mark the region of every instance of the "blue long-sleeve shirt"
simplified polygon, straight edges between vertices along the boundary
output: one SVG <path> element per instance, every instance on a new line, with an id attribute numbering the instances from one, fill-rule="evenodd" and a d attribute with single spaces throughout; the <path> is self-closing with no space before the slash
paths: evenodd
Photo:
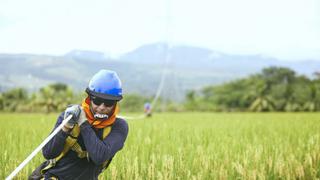
<path id="1" fill-rule="evenodd" d="M 102 172 L 102 165 L 106 160 L 111 160 L 116 153 L 123 147 L 128 134 L 128 125 L 124 119 L 117 118 L 112 126 L 111 132 L 109 134 L 105 139 L 101 140 L 103 129 L 97 129 L 93 127 L 87 122 L 83 123 L 80 127 L 80 134 L 78 138 L 77 143 L 81 146 L 82 150 L 87 151 L 89 155 L 89 160 L 86 158 L 79 158 L 76 152 L 69 150 L 65 156 L 57 162 L 55 166 L 47 171 L 45 175 L 52 175 L 60 179 L 73 180 L 75 179 L 84 180 L 98 179 L 98 175 Z M 65 131 L 60 131 L 54 138 L 50 140 L 46 146 L 42 150 L 43 154 L 46 159 L 51 159 L 55 158 L 60 155 L 64 147 L 65 141 L 68 135 Z M 57 122 L 54 129 L 58 127 L 61 123 L 65 114 L 63 112 L 58 118 Z"/>

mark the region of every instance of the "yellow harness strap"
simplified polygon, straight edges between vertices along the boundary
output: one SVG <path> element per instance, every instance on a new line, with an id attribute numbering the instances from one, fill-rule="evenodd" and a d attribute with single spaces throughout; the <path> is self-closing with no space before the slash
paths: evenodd
<path id="1" fill-rule="evenodd" d="M 89 159 L 89 155 L 87 151 L 83 151 L 81 147 L 77 142 L 77 139 L 80 133 L 80 127 L 76 124 L 74 128 L 71 131 L 69 135 L 66 140 L 64 147 L 61 153 L 58 157 L 49 160 L 49 164 L 44 168 L 41 171 L 42 174 L 47 170 L 55 166 L 56 162 L 60 160 L 63 156 L 65 156 L 70 149 L 77 153 L 77 154 L 79 158 L 83 158 L 87 157 L 88 161 Z M 103 135 L 101 139 L 102 140 L 106 137 L 108 136 L 111 131 L 112 126 L 108 126 L 103 129 Z M 106 167 L 110 162 L 110 160 L 106 160 L 102 166 L 104 170 Z"/>
<path id="2" fill-rule="evenodd" d="M 75 143 L 69 144 L 67 145 L 70 146 L 71 144 L 71 150 L 72 150 L 77 153 L 77 154 L 79 158 L 83 158 L 87 157 L 88 161 L 89 159 L 89 155 L 87 151 L 82 150 L 81 146 L 76 142 Z M 111 130 L 111 126 L 110 126 L 103 128 L 103 135 L 101 139 L 102 140 L 107 136 L 108 136 Z M 77 133 L 80 132 L 80 128 L 78 127 L 76 127 L 75 132 L 76 130 L 75 134 L 79 134 Z"/>
<path id="3" fill-rule="evenodd" d="M 49 164 L 44 168 L 41 171 L 42 174 L 47 170 L 55 166 L 56 162 L 60 160 L 72 147 L 73 145 L 77 143 L 77 137 L 79 136 L 80 132 L 80 127 L 76 124 L 74 128 L 72 130 L 67 138 L 63 149 L 61 153 L 58 157 L 49 160 Z"/>
<path id="4" fill-rule="evenodd" d="M 80 127 L 76 124 L 75 126 L 70 133 L 66 140 L 62 153 L 56 158 L 54 159 L 57 161 L 61 159 L 76 143 L 77 145 L 77 139 L 80 133 Z"/>
<path id="5" fill-rule="evenodd" d="M 112 126 L 108 126 L 104 128 L 103 133 L 102 140 L 108 136 L 111 131 Z M 111 159 L 109 160 L 107 160 L 103 163 L 102 168 L 105 169 L 107 168 L 111 161 Z"/>

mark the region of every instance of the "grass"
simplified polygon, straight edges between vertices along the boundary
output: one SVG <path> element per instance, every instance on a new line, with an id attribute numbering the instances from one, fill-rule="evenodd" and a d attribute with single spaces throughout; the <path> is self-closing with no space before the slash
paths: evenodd
<path id="1" fill-rule="evenodd" d="M 156 114 L 151 118 L 129 121 L 129 135 L 124 148 L 116 155 L 108 169 L 101 175 L 100 179 L 233 179 L 320 179 L 320 117 L 318 113 L 195 113 L 166 113 Z M 2 169 L 0 176 L 2 180 L 13 171 L 47 136 L 54 124 L 57 114 L 44 115 L 40 114 L 2 114 L 0 116 L 0 165 Z M 17 179 L 25 179 L 32 170 L 45 159 L 39 154 L 18 174 Z"/>

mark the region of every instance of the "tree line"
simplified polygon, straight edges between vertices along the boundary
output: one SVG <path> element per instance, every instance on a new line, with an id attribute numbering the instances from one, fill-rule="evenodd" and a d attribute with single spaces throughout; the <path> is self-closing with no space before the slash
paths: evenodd
<path id="1" fill-rule="evenodd" d="M 186 96 L 186 102 L 185 107 L 190 110 L 228 111 L 255 111 L 259 112 L 274 111 L 320 111 L 320 73 L 314 73 L 314 78 L 309 78 L 303 75 L 297 75 L 292 69 L 281 67 L 269 67 L 262 70 L 261 72 L 242 79 L 234 80 L 234 81 L 217 86 L 209 86 L 204 88 L 200 91 L 190 91 Z"/>
<path id="2" fill-rule="evenodd" d="M 188 92 L 184 102 L 164 101 L 160 99 L 156 107 L 155 111 L 254 111 L 258 112 L 267 111 L 320 111 L 320 73 L 314 73 L 314 78 L 310 78 L 303 75 L 297 75 L 292 69 L 281 67 L 269 67 L 264 69 L 259 73 L 240 79 L 219 85 L 205 87 L 199 91 L 193 90 Z M 71 88 L 64 84 L 60 83 L 55 83 L 46 86 L 31 94 L 22 88 L 17 88 L 9 90 L 0 94 L 0 111 L 17 112 L 57 112 L 62 111 L 70 104 L 80 103 L 86 96 L 85 92 L 76 93 Z M 151 101 L 152 97 L 146 97 L 136 94 L 126 94 L 120 104 L 122 111 L 135 111 L 142 112 L 144 103 Z"/>
<path id="3" fill-rule="evenodd" d="M 11 112 L 43 112 L 47 113 L 54 112 L 59 112 L 65 110 L 68 105 L 73 104 L 80 104 L 87 95 L 85 92 L 76 92 L 70 87 L 65 84 L 59 83 L 50 84 L 40 89 L 38 91 L 30 94 L 26 89 L 22 88 L 15 88 L 2 93 L 0 93 L 0 111 Z M 143 111 L 143 107 L 144 103 L 149 101 L 149 99 L 145 97 L 135 94 L 125 95 L 125 99 L 121 101 L 121 109 L 124 109 L 126 111 Z"/>

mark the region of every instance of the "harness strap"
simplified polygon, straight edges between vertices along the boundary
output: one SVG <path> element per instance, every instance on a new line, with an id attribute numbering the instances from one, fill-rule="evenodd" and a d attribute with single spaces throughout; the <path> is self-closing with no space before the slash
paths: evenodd
<path id="1" fill-rule="evenodd" d="M 89 159 L 89 155 L 87 151 L 82 150 L 81 146 L 76 142 L 75 142 L 71 148 L 71 150 L 72 150 L 77 153 L 77 154 L 79 158 L 83 158 L 87 157 L 88 161 Z M 109 135 L 109 134 L 111 130 L 111 126 L 107 126 L 109 127 L 104 128 L 103 133 L 103 135 L 101 139 L 102 140 Z"/>
<path id="2" fill-rule="evenodd" d="M 62 151 L 59 156 L 53 159 L 48 160 L 49 162 L 47 166 L 41 170 L 41 174 L 43 174 L 49 169 L 55 166 L 56 162 L 60 160 L 70 149 L 77 141 L 77 137 L 78 137 L 80 133 L 80 129 L 78 125 L 76 124 L 74 128 L 72 130 L 69 135 L 66 139 L 64 147 Z"/>
<path id="3" fill-rule="evenodd" d="M 112 126 L 108 126 L 104 128 L 103 133 L 102 140 L 108 136 L 111 130 Z"/>
<path id="4" fill-rule="evenodd" d="M 85 158 L 85 156 L 88 160 L 89 162 L 89 155 L 87 151 L 82 150 L 81 146 L 77 143 L 77 139 L 80 133 L 80 127 L 76 124 L 74 128 L 71 131 L 69 135 L 66 139 L 66 141 L 63 149 L 60 155 L 57 157 L 53 159 L 48 160 L 49 162 L 47 166 L 41 170 L 41 174 L 42 174 L 46 173 L 44 172 L 53 167 L 54 167 L 59 160 L 66 155 L 69 150 L 72 150 L 77 153 L 77 154 L 79 158 Z M 108 136 L 111 131 L 112 126 L 108 126 L 103 129 L 103 135 L 101 139 L 102 140 L 106 137 Z M 110 163 L 112 159 L 108 160 L 107 160 L 102 164 L 102 168 L 105 169 L 107 168 Z"/>
<path id="5" fill-rule="evenodd" d="M 71 151 L 72 150 L 77 153 L 77 154 L 79 158 L 83 158 L 88 157 L 88 155 L 87 151 L 83 151 L 81 147 L 78 143 L 76 143 L 71 147 Z"/>
<path id="6" fill-rule="evenodd" d="M 112 126 L 108 126 L 104 128 L 103 132 L 103 136 L 102 140 L 109 135 L 110 131 L 111 133 Z M 102 170 L 106 169 L 109 165 L 110 164 L 112 159 L 108 159 L 110 160 L 107 160 L 103 163 L 102 168 Z"/>
<path id="7" fill-rule="evenodd" d="M 102 166 L 102 170 L 107 169 L 112 160 L 111 158 L 110 160 L 106 160 L 103 164 Z"/>

